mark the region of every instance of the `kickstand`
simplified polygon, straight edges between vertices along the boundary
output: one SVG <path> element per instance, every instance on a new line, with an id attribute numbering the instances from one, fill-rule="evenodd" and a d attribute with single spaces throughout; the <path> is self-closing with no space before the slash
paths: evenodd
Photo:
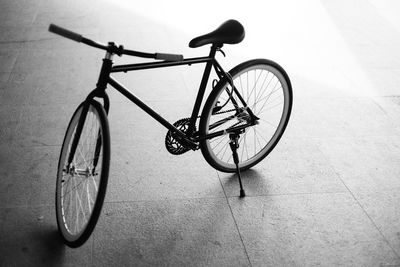
<path id="1" fill-rule="evenodd" d="M 239 147 L 238 138 L 239 140 L 239 134 L 237 133 L 232 133 L 229 135 L 230 139 L 230 143 L 229 143 L 231 148 L 234 162 L 236 166 L 236 173 L 238 177 L 240 188 L 240 198 L 245 197 L 245 192 L 243 188 L 241 178 L 239 166 L 239 160 L 237 152 L 237 150 Z"/>

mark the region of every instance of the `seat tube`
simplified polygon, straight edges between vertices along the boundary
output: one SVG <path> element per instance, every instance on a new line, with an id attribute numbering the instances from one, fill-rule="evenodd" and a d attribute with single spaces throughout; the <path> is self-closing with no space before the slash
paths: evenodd
<path id="1" fill-rule="evenodd" d="M 196 99 L 192 113 L 190 121 L 188 131 L 187 130 L 188 137 L 192 135 L 194 131 L 196 122 L 204 95 L 209 78 L 211 70 L 214 60 L 217 48 L 217 47 L 213 45 L 210 52 L 209 56 L 212 60 L 207 62 L 205 68 Z"/>

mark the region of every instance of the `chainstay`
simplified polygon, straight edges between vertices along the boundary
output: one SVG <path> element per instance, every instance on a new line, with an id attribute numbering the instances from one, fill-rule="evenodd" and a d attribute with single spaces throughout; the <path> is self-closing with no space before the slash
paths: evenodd
<path id="1" fill-rule="evenodd" d="M 217 115 L 226 113 L 234 111 L 236 111 L 236 109 L 230 109 L 232 110 L 228 110 L 215 113 L 214 115 Z M 181 119 L 183 120 L 187 120 L 185 119 L 189 120 L 191 118 L 189 117 Z M 195 117 L 197 118 L 201 118 L 200 114 L 199 116 Z"/>

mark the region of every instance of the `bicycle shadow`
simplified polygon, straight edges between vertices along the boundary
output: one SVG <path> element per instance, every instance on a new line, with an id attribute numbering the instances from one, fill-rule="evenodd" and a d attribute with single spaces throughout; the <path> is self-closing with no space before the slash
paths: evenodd
<path id="1" fill-rule="evenodd" d="M 66 247 L 63 242 L 57 230 L 52 225 L 48 225 L 43 229 L 37 229 L 32 232 L 29 237 L 38 242 L 37 246 L 33 249 L 38 251 L 35 252 L 38 261 L 45 264 L 49 266 L 55 266 L 62 263 L 65 258 Z"/>
<path id="2" fill-rule="evenodd" d="M 109 212 L 105 212 L 100 220 L 100 226 L 95 230 L 94 247 L 94 266 L 98 263 L 125 265 L 129 262 L 134 262 L 134 265 L 165 265 L 166 261 L 170 265 L 213 265 L 218 266 L 225 262 L 236 262 L 240 265 L 247 265 L 247 259 L 235 225 L 231 210 L 223 194 L 219 191 L 218 197 L 185 199 L 166 199 L 162 201 L 147 201 L 135 203 L 110 203 Z M 243 180 L 248 196 L 255 195 L 257 184 L 263 183 L 266 188 L 265 177 L 260 170 L 250 170 L 243 173 Z M 225 191 L 230 190 L 227 194 L 229 201 L 236 201 L 239 194 L 239 187 L 236 174 L 226 174 L 222 182 Z M 108 227 L 114 229 L 113 239 L 104 232 Z M 246 201 L 246 197 L 239 200 L 240 203 Z M 120 209 L 116 208 L 121 205 Z"/>
<path id="3" fill-rule="evenodd" d="M 57 231 L 52 224 L 40 226 L 31 223 L 20 226 L 16 223 L 14 229 L 11 229 L 7 234 L 10 236 L 4 236 L 5 241 L 0 249 L 0 258 L 1 266 L 27 266 L 60 266 L 65 260 L 66 248 L 61 239 Z"/>
<path id="4" fill-rule="evenodd" d="M 270 185 L 268 182 L 267 176 L 264 171 L 259 170 L 255 169 L 250 169 L 240 173 L 243 186 L 243 188 L 246 192 L 246 196 L 259 195 L 266 195 L 270 193 Z M 239 189 L 240 189 L 238 177 L 236 173 L 224 173 L 218 172 L 219 177 L 222 185 L 227 197 L 239 196 Z"/>

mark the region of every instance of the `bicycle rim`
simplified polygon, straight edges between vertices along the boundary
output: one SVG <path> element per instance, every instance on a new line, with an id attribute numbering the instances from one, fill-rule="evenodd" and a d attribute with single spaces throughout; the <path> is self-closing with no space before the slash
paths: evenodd
<path id="1" fill-rule="evenodd" d="M 82 110 L 83 104 L 79 107 L 72 118 L 65 137 L 60 157 L 57 179 L 56 202 L 57 219 L 60 231 L 67 244 L 71 246 L 77 246 L 87 240 L 97 221 L 104 198 L 105 191 L 108 175 L 109 153 L 108 128 L 104 120 L 104 115 L 99 114 L 101 107 L 99 103 L 95 108 L 93 101 L 90 105 L 75 154 L 70 165 L 68 167 L 68 156 L 70 152 L 72 141 L 76 133 L 77 126 Z"/>
<path id="2" fill-rule="evenodd" d="M 238 152 L 239 160 L 239 166 L 242 170 L 252 167 L 264 158 L 274 148 L 284 131 L 290 115 L 292 98 L 291 87 L 287 76 L 276 63 L 260 60 L 254 60 L 239 65 L 230 72 L 236 91 L 232 93 L 232 86 L 226 82 L 211 94 L 205 109 L 203 128 L 204 133 L 208 134 L 223 130 L 228 130 L 234 127 L 246 124 L 249 115 L 237 94 L 241 95 L 243 99 L 255 116 L 259 118 L 258 124 L 246 128 L 244 133 L 240 134 Z M 207 140 L 202 143 L 202 152 L 206 159 L 211 165 L 219 170 L 227 172 L 235 172 L 235 167 L 229 144 L 229 133 L 221 136 Z"/>

